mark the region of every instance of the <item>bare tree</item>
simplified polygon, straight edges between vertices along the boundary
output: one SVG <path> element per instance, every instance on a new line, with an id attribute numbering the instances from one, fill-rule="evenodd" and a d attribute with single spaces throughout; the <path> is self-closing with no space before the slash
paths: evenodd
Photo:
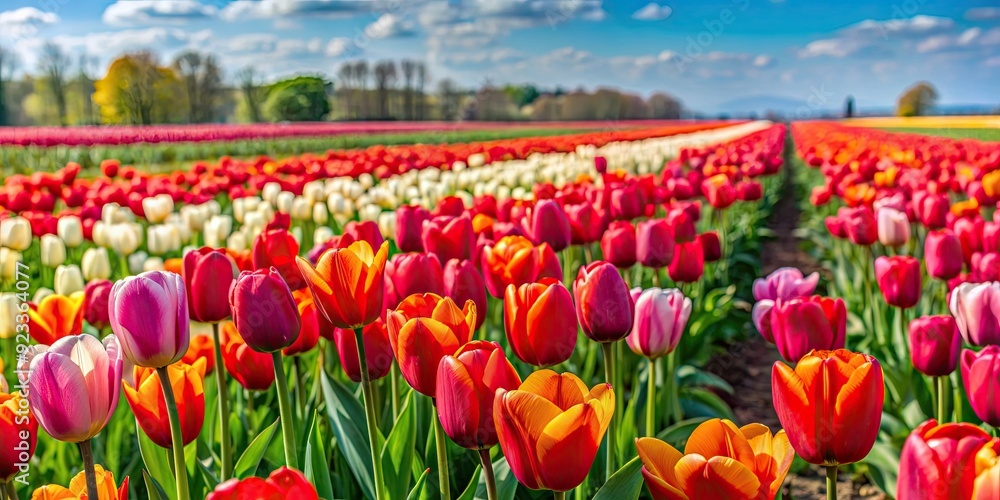
<path id="1" fill-rule="evenodd" d="M 239 71 L 236 75 L 237 80 L 247 108 L 251 122 L 256 123 L 261 122 L 261 107 L 263 99 L 263 94 L 258 74 L 252 66 L 247 66 Z"/>
<path id="2" fill-rule="evenodd" d="M 340 88 L 340 92 L 343 101 L 345 112 L 345 118 L 349 119 L 356 118 L 352 105 L 353 101 L 352 94 L 354 91 L 354 68 L 353 64 L 348 62 L 341 65 L 338 71 L 338 77 L 341 83 Z"/>
<path id="3" fill-rule="evenodd" d="M 455 82 L 450 79 L 444 79 L 439 82 L 438 87 L 438 97 L 440 105 L 440 119 L 447 121 L 452 121 L 457 119 L 459 115 L 460 102 L 461 94 Z"/>
<path id="4" fill-rule="evenodd" d="M 96 122 L 94 114 L 93 98 L 93 94 L 95 90 L 94 84 L 94 80 L 90 73 L 91 64 L 96 61 L 85 53 L 79 57 L 79 72 L 77 78 L 77 83 L 79 86 L 80 97 L 82 102 L 82 122 L 85 124 L 92 124 Z"/>
<path id="5" fill-rule="evenodd" d="M 7 83 L 11 81 L 13 77 L 13 73 L 18 65 L 18 58 L 16 53 L 0 45 L 0 126 L 7 125 L 11 122 L 8 115 L 7 98 Z"/>
<path id="6" fill-rule="evenodd" d="M 63 126 L 67 125 L 66 115 L 67 110 L 65 89 L 67 74 L 71 61 L 59 46 L 51 42 L 47 42 L 43 47 L 39 63 L 40 72 L 45 80 L 52 97 L 56 105 L 60 124 Z"/>
<path id="7" fill-rule="evenodd" d="M 173 66 L 184 83 L 188 99 L 188 121 L 192 123 L 202 123 L 212 121 L 215 117 L 215 111 L 222 94 L 222 72 L 214 55 L 204 55 L 196 51 L 190 50 L 180 54 L 175 58 Z"/>
<path id="8" fill-rule="evenodd" d="M 387 60 L 377 63 L 375 67 L 375 76 L 377 93 L 379 108 L 379 118 L 384 120 L 389 118 L 389 90 L 394 84 L 397 78 L 396 69 L 396 65 L 394 61 Z"/>
<path id="9" fill-rule="evenodd" d="M 414 100 L 413 81 L 416 68 L 416 62 L 404 58 L 399 65 L 403 75 L 404 85 L 403 105 L 404 109 L 403 117 L 407 120 L 412 120 L 414 115 Z"/>
<path id="10" fill-rule="evenodd" d="M 362 112 L 361 118 L 366 119 L 370 118 L 370 104 L 368 94 L 368 82 L 370 74 L 370 69 L 368 64 L 365 60 L 360 60 L 355 63 L 354 70 L 355 78 L 357 79 Z"/>
<path id="11" fill-rule="evenodd" d="M 424 90 L 428 79 L 428 71 L 425 63 L 421 62 L 417 64 L 416 71 L 416 82 L 417 104 L 417 109 L 414 117 L 418 120 L 425 120 L 426 99 Z"/>

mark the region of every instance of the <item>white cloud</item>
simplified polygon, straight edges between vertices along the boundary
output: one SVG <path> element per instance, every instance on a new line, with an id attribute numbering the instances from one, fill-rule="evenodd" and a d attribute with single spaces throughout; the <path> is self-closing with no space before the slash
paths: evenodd
<path id="1" fill-rule="evenodd" d="M 633 13 L 632 18 L 638 20 L 653 21 L 665 19 L 671 15 L 672 11 L 671 7 L 664 5 L 659 5 L 655 3 L 650 3 Z"/>
<path id="2" fill-rule="evenodd" d="M 106 24 L 117 26 L 130 26 L 166 23 L 181 23 L 192 20 L 213 18 L 218 11 L 214 6 L 202 4 L 195 0 L 118 0 L 107 7 L 104 12 L 102 18 Z"/>
<path id="3" fill-rule="evenodd" d="M 502 48 L 490 51 L 476 51 L 459 54 L 452 54 L 444 57 L 443 62 L 449 64 L 473 64 L 494 63 L 509 62 L 523 59 L 525 55 L 518 51 L 507 48 Z"/>
<path id="4" fill-rule="evenodd" d="M 985 60 L 984 63 L 985 66 L 996 67 L 1000 67 L 1000 56 L 995 56 Z"/>
<path id="5" fill-rule="evenodd" d="M 851 25 L 837 31 L 834 37 L 811 42 L 797 52 L 800 58 L 808 58 L 824 56 L 840 58 L 856 55 L 863 52 L 887 51 L 886 45 L 892 39 L 908 40 L 920 40 L 925 46 L 925 50 L 936 50 L 931 48 L 945 43 L 943 38 L 939 39 L 934 37 L 943 36 L 954 27 L 954 21 L 948 18 L 922 15 L 918 15 L 911 18 L 886 20 L 882 21 L 870 19 Z"/>
<path id="6" fill-rule="evenodd" d="M 842 58 L 855 53 L 863 47 L 863 44 L 855 40 L 840 38 L 834 38 L 830 39 L 824 39 L 811 42 L 798 52 L 799 58 L 808 58 L 822 56 L 826 56 Z"/>
<path id="7" fill-rule="evenodd" d="M 55 13 L 45 12 L 33 7 L 24 7 L 13 10 L 0 12 L 0 39 L 7 38 L 17 38 L 34 36 L 41 27 L 57 23 L 61 20 Z"/>
<path id="8" fill-rule="evenodd" d="M 324 51 L 326 56 L 335 58 L 351 54 L 353 52 L 361 50 L 351 39 L 342 37 L 337 37 L 330 40 L 327 44 Z"/>
<path id="9" fill-rule="evenodd" d="M 928 35 L 945 31 L 954 26 L 954 21 L 948 18 L 923 15 L 918 15 L 911 18 L 880 21 L 868 19 L 847 27 L 839 31 L 841 37 L 880 37 L 884 39 L 893 36 L 915 37 Z"/>
<path id="10" fill-rule="evenodd" d="M 364 30 L 364 35 L 372 39 L 380 39 L 404 37 L 413 35 L 415 27 L 414 22 L 391 13 L 384 13 L 377 20 L 367 26 Z"/>
<path id="11" fill-rule="evenodd" d="M 221 10 L 221 17 L 226 20 L 233 21 L 249 19 L 264 19 L 299 16 L 314 16 L 347 15 L 376 11 L 380 9 L 387 10 L 399 8 L 399 0 L 235 0 Z"/>
<path id="12" fill-rule="evenodd" d="M 979 8 L 973 8 L 968 10 L 965 14 L 966 19 L 977 21 L 981 21 L 996 20 L 1000 19 L 1000 7 L 983 7 Z"/>

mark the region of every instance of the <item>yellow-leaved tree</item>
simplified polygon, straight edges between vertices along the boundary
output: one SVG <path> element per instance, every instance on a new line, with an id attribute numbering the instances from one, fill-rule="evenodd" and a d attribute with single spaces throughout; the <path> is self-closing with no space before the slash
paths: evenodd
<path id="1" fill-rule="evenodd" d="M 121 56 L 111 62 L 105 76 L 94 83 L 95 91 L 92 99 L 99 106 L 102 122 L 109 124 L 144 124 L 177 122 L 183 120 L 186 107 L 186 99 L 183 84 L 173 69 L 160 66 L 152 52 L 138 52 Z"/>

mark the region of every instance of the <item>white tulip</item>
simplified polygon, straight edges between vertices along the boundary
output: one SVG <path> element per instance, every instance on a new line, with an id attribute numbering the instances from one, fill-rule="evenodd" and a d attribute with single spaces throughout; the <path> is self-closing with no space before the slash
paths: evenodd
<path id="1" fill-rule="evenodd" d="M 135 252 L 140 246 L 142 242 L 142 226 L 136 223 L 121 223 L 112 225 L 107 228 L 108 233 L 107 238 L 110 248 L 120 255 L 129 255 Z"/>
<path id="2" fill-rule="evenodd" d="M 289 212 L 288 212 L 292 220 L 301 221 L 309 220 L 312 215 L 312 209 L 311 204 L 305 197 L 297 197 L 293 198 Z"/>
<path id="3" fill-rule="evenodd" d="M 18 251 L 23 251 L 30 247 L 32 240 L 32 232 L 30 224 L 27 219 L 18 216 L 0 219 L 0 244 L 5 247 Z"/>
<path id="4" fill-rule="evenodd" d="M 312 208 L 312 219 L 316 224 L 323 225 L 327 224 L 329 217 L 329 213 L 327 207 L 322 203 L 315 203 Z"/>
<path id="5" fill-rule="evenodd" d="M 222 211 L 222 207 L 217 200 L 213 199 L 202 205 L 203 209 L 208 215 L 209 218 L 216 215 L 220 215 Z"/>
<path id="6" fill-rule="evenodd" d="M 331 193 L 327 200 L 327 204 L 329 211 L 332 215 L 345 215 L 349 210 L 347 206 L 347 200 L 343 196 L 338 193 Z"/>
<path id="7" fill-rule="evenodd" d="M 22 259 L 21 253 L 15 250 L 5 247 L 0 247 L 0 278 L 6 281 L 12 281 L 16 278 L 17 272 L 17 265 Z"/>
<path id="8" fill-rule="evenodd" d="M 98 279 L 109 279 L 111 275 L 111 267 L 110 258 L 107 249 L 102 247 L 94 247 L 86 250 L 83 255 L 81 263 L 82 270 L 84 277 L 87 281 Z"/>
<path id="9" fill-rule="evenodd" d="M 469 167 L 473 168 L 477 168 L 482 166 L 485 164 L 486 158 L 484 154 L 480 153 L 476 153 L 471 155 L 467 159 L 467 163 Z"/>
<path id="10" fill-rule="evenodd" d="M 180 219 L 191 232 L 200 232 L 203 228 L 206 219 L 211 216 L 208 206 L 202 205 L 198 206 L 186 205 L 180 209 Z"/>
<path id="11" fill-rule="evenodd" d="M 191 240 L 193 230 L 180 214 L 173 214 L 166 220 L 166 225 L 170 226 L 176 230 L 180 242 L 187 242 Z M 202 222 L 198 223 L 203 226 Z"/>
<path id="12" fill-rule="evenodd" d="M 80 268 L 75 265 L 62 265 L 57 268 L 55 274 L 55 292 L 60 295 L 64 295 L 68 296 L 74 292 L 83 291 L 84 287 L 84 280 Z"/>
<path id="13" fill-rule="evenodd" d="M 324 187 L 322 181 L 312 181 L 304 185 L 302 196 L 306 198 L 311 204 L 320 203 L 325 199 Z"/>
<path id="14" fill-rule="evenodd" d="M 167 194 L 161 194 L 151 197 L 147 197 L 142 200 L 142 206 L 145 217 L 150 223 L 161 223 L 173 212 L 174 206 L 173 198 Z"/>
<path id="15" fill-rule="evenodd" d="M 134 275 L 140 274 L 144 269 L 145 262 L 149 257 L 147 253 L 143 251 L 137 251 L 127 257 L 127 262 L 129 274 Z"/>
<path id="16" fill-rule="evenodd" d="M 275 218 L 275 211 L 273 207 L 270 203 L 262 203 L 257 206 L 256 211 L 258 213 L 263 217 L 264 223 L 262 226 L 264 226 Z"/>
<path id="17" fill-rule="evenodd" d="M 239 252 L 246 251 L 248 248 L 247 237 L 242 231 L 235 231 L 227 239 L 226 246 L 230 251 Z"/>
<path id="18" fill-rule="evenodd" d="M 31 301 L 36 304 L 40 304 L 45 298 L 55 293 L 54 290 L 48 289 L 50 288 L 40 287 L 35 293 Z"/>
<path id="19" fill-rule="evenodd" d="M 115 224 L 118 210 L 122 207 L 118 203 L 114 202 L 109 202 L 102 206 L 102 213 L 101 220 L 109 224 Z"/>
<path id="20" fill-rule="evenodd" d="M 92 239 L 95 244 L 102 247 L 110 247 L 109 234 L 109 225 L 102 220 L 97 220 L 92 227 Z"/>
<path id="21" fill-rule="evenodd" d="M 41 239 L 41 252 L 40 256 L 41 264 L 46 267 L 54 268 L 64 263 L 66 259 L 66 248 L 63 242 L 57 235 L 49 234 L 44 234 Z"/>
<path id="22" fill-rule="evenodd" d="M 67 247 L 71 248 L 75 248 L 82 244 L 84 240 L 84 236 L 83 232 L 82 223 L 79 217 L 72 215 L 60 217 L 57 224 L 57 233 Z"/>
<path id="23" fill-rule="evenodd" d="M 381 233 L 384 238 L 395 238 L 396 218 L 396 213 L 392 211 L 386 211 L 379 214 L 377 223 Z"/>
<path id="24" fill-rule="evenodd" d="M 154 255 L 162 255 L 166 253 L 180 249 L 181 245 L 180 233 L 176 227 L 168 224 L 168 225 L 149 226 L 147 229 L 147 248 L 150 253 Z"/>
<path id="25" fill-rule="evenodd" d="M 144 261 L 141 273 L 142 272 L 159 271 L 164 270 L 164 262 L 162 258 L 156 257 L 150 257 Z"/>
<path id="26" fill-rule="evenodd" d="M 264 200 L 270 203 L 275 204 L 278 194 L 282 192 L 282 188 L 280 184 L 276 182 L 267 182 L 261 191 L 261 195 Z"/>
<path id="27" fill-rule="evenodd" d="M 358 176 L 358 182 L 361 187 L 366 190 L 372 187 L 375 183 L 375 179 L 371 174 L 366 172 Z"/>
<path id="28" fill-rule="evenodd" d="M 376 221 L 378 217 L 382 212 L 381 208 L 375 205 L 366 204 L 361 207 L 358 212 L 359 218 L 364 221 Z"/>
<path id="29" fill-rule="evenodd" d="M 214 215 L 206 222 L 203 233 L 205 245 L 214 248 L 219 248 L 225 246 L 226 238 L 231 234 L 233 225 L 233 218 L 227 215 Z"/>
<path id="30" fill-rule="evenodd" d="M 319 226 L 314 230 L 313 241 L 313 245 L 320 245 L 327 242 L 335 235 L 332 229 L 326 226 Z"/>
<path id="31" fill-rule="evenodd" d="M 286 191 L 281 191 L 277 196 L 274 205 L 279 213 L 290 213 L 291 211 L 295 196 L 293 193 Z"/>
<path id="32" fill-rule="evenodd" d="M 0 293 L 0 339 L 8 339 L 15 336 L 18 323 L 15 318 L 20 314 L 19 307 L 22 302 L 18 299 L 17 295 L 13 293 Z"/>

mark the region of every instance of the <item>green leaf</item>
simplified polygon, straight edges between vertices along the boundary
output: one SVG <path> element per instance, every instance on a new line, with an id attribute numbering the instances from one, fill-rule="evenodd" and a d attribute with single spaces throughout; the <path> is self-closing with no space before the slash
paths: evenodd
<path id="1" fill-rule="evenodd" d="M 424 470 L 422 474 L 418 478 L 413 488 L 407 497 L 407 500 L 416 500 L 422 497 L 422 493 L 426 485 L 426 481 L 430 468 Z"/>
<path id="2" fill-rule="evenodd" d="M 642 463 L 638 457 L 635 457 L 610 477 L 597 493 L 593 500 L 634 500 L 638 499 L 642 489 L 643 478 L 641 473 Z"/>
<path id="3" fill-rule="evenodd" d="M 875 443 L 871 451 L 863 461 L 868 465 L 868 473 L 873 483 L 881 490 L 888 495 L 892 496 L 896 495 L 898 474 L 900 462 L 899 460 L 900 450 L 884 442 L 879 441 Z"/>
<path id="4" fill-rule="evenodd" d="M 493 462 L 494 473 L 495 477 L 497 492 L 497 500 L 513 500 L 517 491 L 518 483 L 516 478 L 511 471 L 505 457 L 501 457 Z M 486 478 L 486 474 L 481 474 L 475 497 L 478 500 L 483 500 L 487 499 Z"/>
<path id="5" fill-rule="evenodd" d="M 315 411 L 313 417 L 314 424 L 310 430 L 306 446 L 304 462 L 305 466 L 304 472 L 306 479 L 316 487 L 320 498 L 327 500 L 333 500 L 334 496 L 330 475 L 330 469 L 327 459 L 327 455 L 323 440 L 320 436 L 321 427 Z"/>
<path id="6" fill-rule="evenodd" d="M 719 376 L 690 365 L 684 365 L 677 369 L 678 382 L 682 386 L 698 386 L 719 389 L 729 394 L 733 394 L 733 387 Z"/>
<path id="7" fill-rule="evenodd" d="M 455 500 L 473 500 L 476 498 L 476 494 L 482 472 L 482 466 L 477 466 L 466 488 L 460 496 Z"/>
<path id="8" fill-rule="evenodd" d="M 684 415 L 693 416 L 702 416 L 723 418 L 731 420 L 736 420 L 730 407 L 716 394 L 704 389 L 694 388 L 683 388 L 681 394 L 681 404 Z"/>
<path id="9" fill-rule="evenodd" d="M 242 479 L 253 476 L 277 429 L 280 423 L 279 419 L 262 431 L 250 444 L 243 454 L 236 463 L 234 469 L 234 477 Z"/>
<path id="10" fill-rule="evenodd" d="M 402 500 L 407 496 L 411 477 L 410 469 L 415 451 L 417 422 L 414 398 L 412 391 L 407 397 L 396 421 L 381 451 L 381 458 L 386 489 L 389 500 Z"/>
<path id="11" fill-rule="evenodd" d="M 372 459 L 367 432 L 365 410 L 351 391 L 341 383 L 325 374 L 321 378 L 321 382 L 327 411 L 337 443 L 362 491 L 367 498 L 375 499 Z"/>
<path id="12" fill-rule="evenodd" d="M 657 434 L 656 438 L 661 440 L 682 451 L 688 439 L 695 429 L 701 424 L 710 418 L 708 417 L 697 417 L 680 421 L 664 429 Z"/>
<path id="13" fill-rule="evenodd" d="M 176 500 L 176 486 L 174 482 L 174 476 L 172 471 L 171 458 L 167 450 L 156 445 L 137 425 L 137 435 L 140 451 L 146 470 L 151 479 L 156 483 L 160 485 L 164 492 L 164 498 L 168 498 L 171 500 Z"/>
<path id="14" fill-rule="evenodd" d="M 151 500 L 163 500 L 169 497 L 168 496 L 158 482 L 150 476 L 150 474 L 144 469 L 142 472 L 147 491 L 148 499 Z"/>

